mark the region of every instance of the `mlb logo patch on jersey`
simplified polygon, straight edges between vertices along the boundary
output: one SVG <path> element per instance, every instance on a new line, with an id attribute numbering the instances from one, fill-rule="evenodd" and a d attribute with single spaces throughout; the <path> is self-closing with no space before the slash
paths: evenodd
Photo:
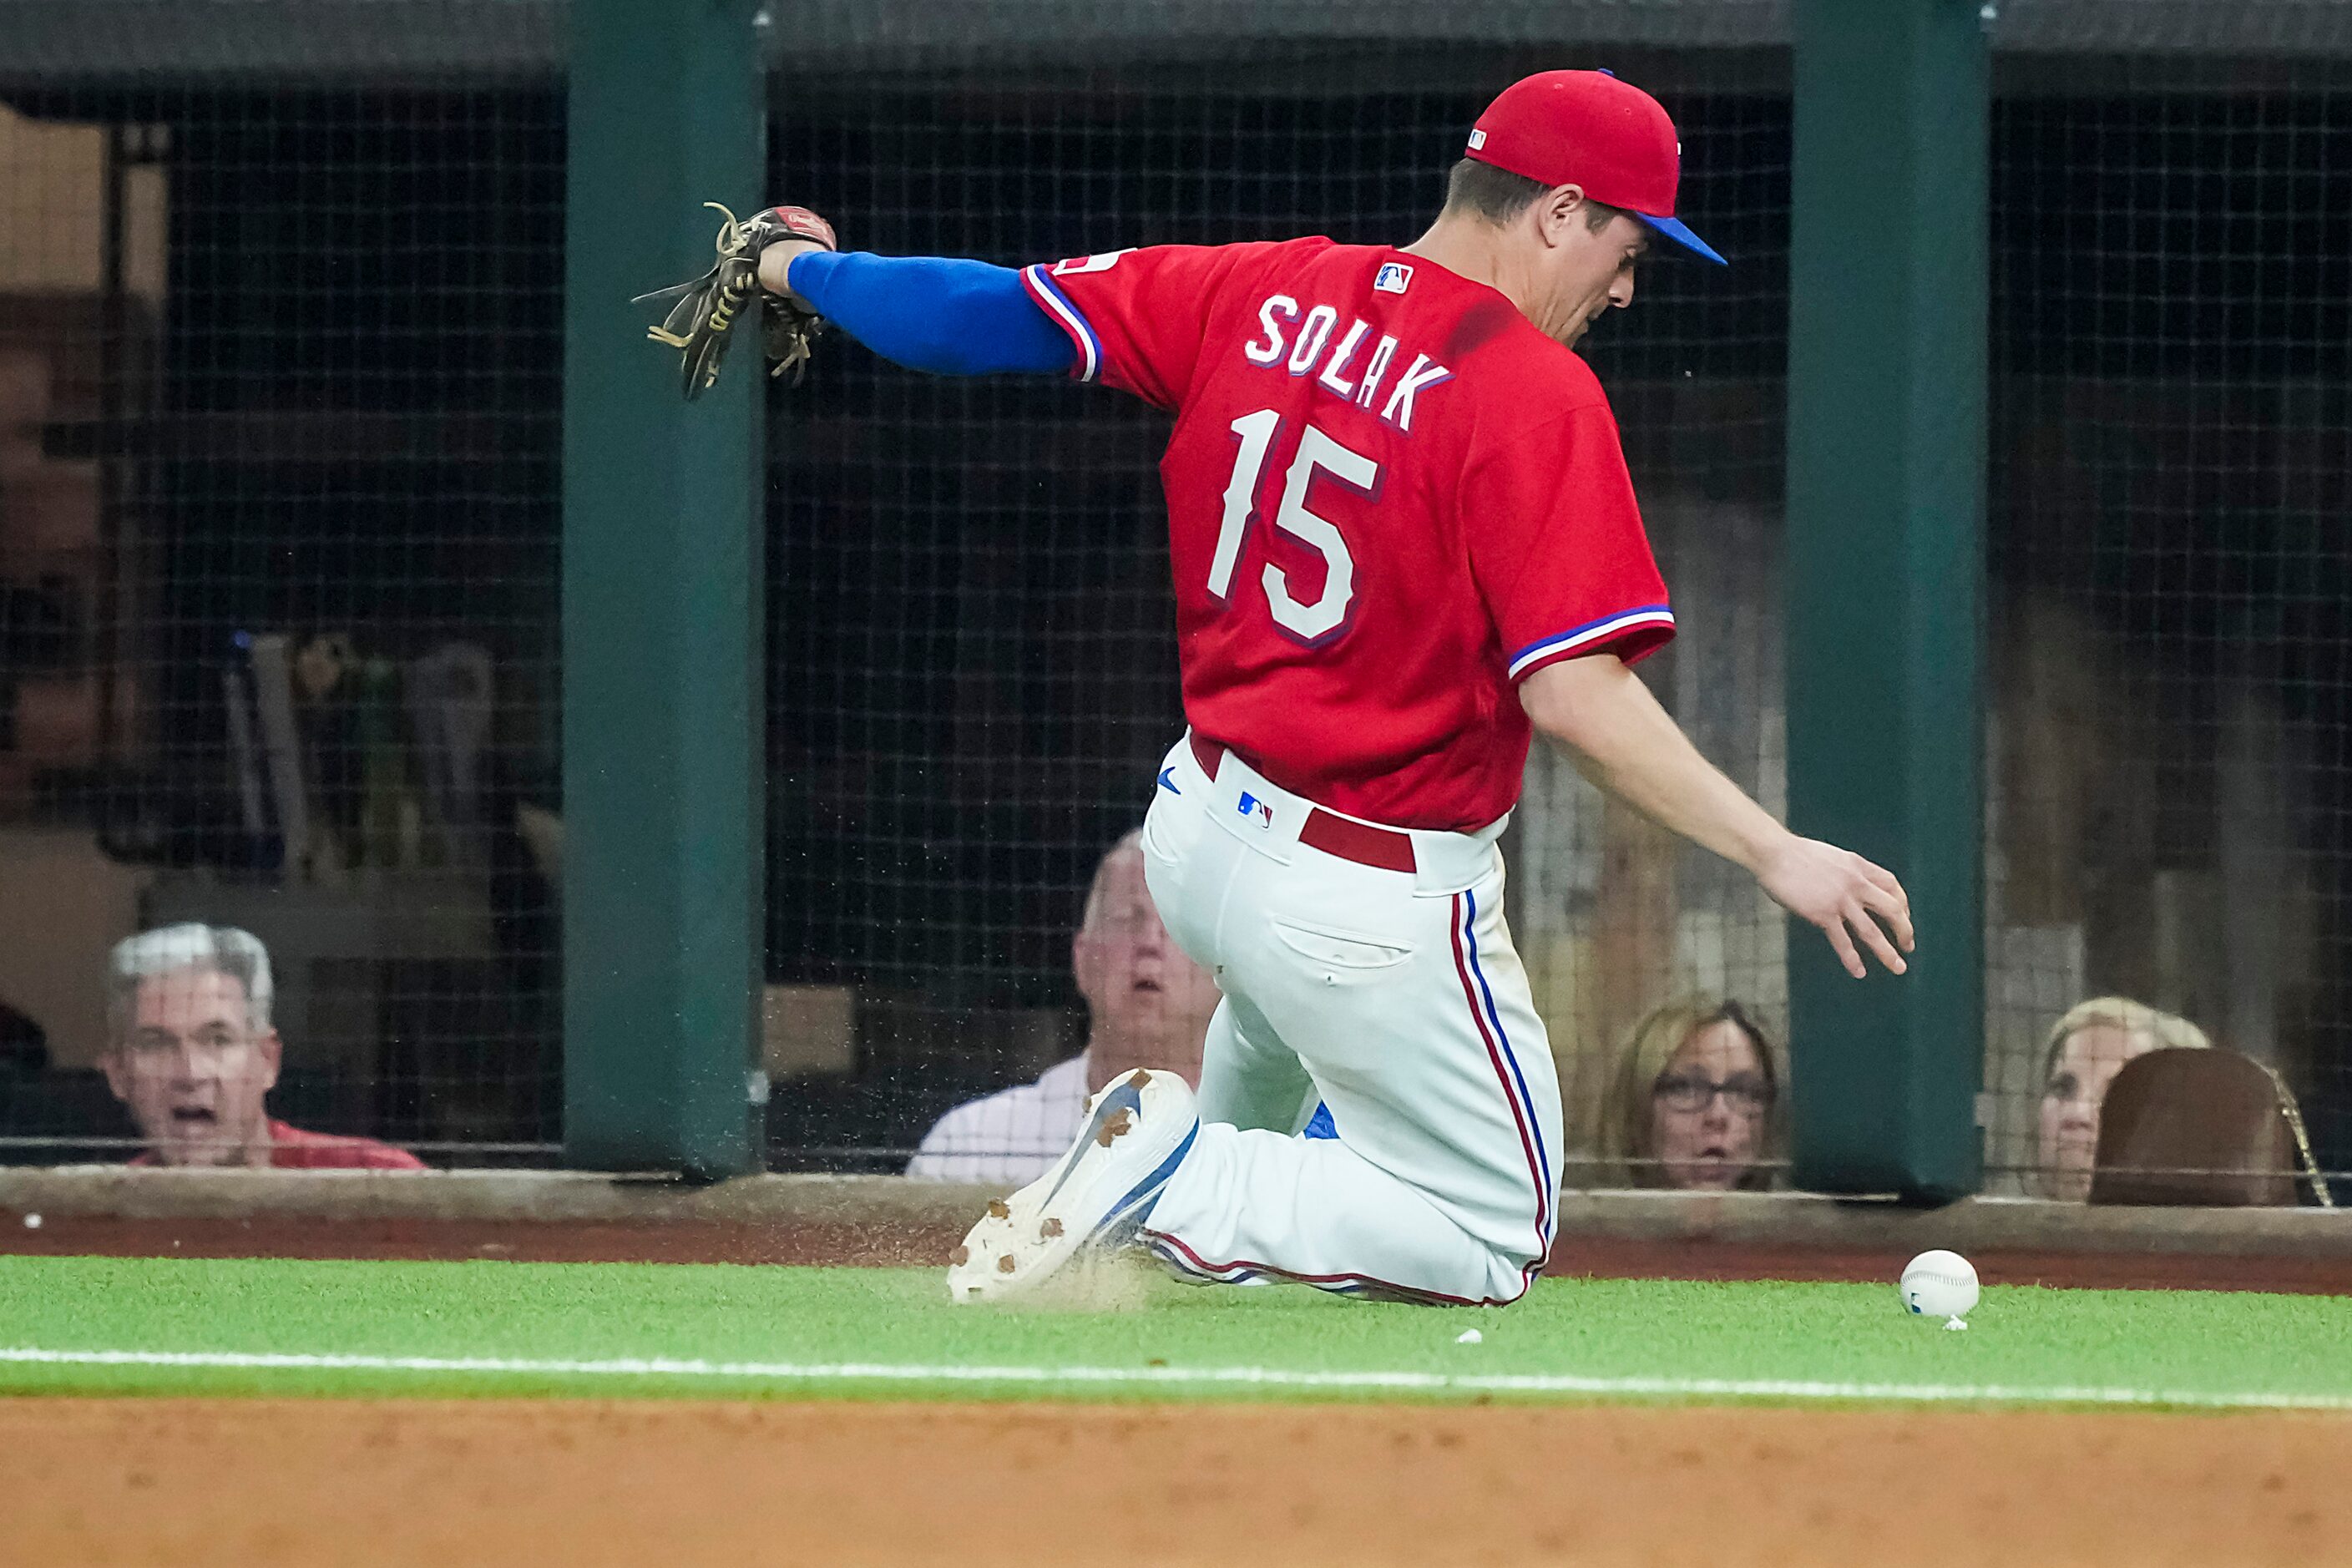
<path id="1" fill-rule="evenodd" d="M 1375 290 L 1401 295 L 1405 293 L 1412 276 L 1412 268 L 1410 265 L 1394 262 L 1382 263 L 1377 271 L 1374 285 Z"/>

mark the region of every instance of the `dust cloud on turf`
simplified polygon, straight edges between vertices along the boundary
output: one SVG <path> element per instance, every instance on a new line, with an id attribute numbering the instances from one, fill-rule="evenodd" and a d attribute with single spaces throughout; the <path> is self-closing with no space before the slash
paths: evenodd
<path id="1" fill-rule="evenodd" d="M 1151 1258 L 1131 1251 L 1090 1251 L 1080 1252 L 1031 1293 L 1014 1300 L 976 1309 L 983 1310 L 1069 1312 L 1121 1312 L 1143 1310 L 1150 1303 L 1156 1286 L 1170 1278 Z"/>

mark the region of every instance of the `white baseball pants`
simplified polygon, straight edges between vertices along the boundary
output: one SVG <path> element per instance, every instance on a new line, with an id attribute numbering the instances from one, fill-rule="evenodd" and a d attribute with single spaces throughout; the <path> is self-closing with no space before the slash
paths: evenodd
<path id="1" fill-rule="evenodd" d="M 1376 868 L 1299 842 L 1313 804 L 1269 784 L 1228 752 L 1212 780 L 1187 741 L 1168 753 L 1142 837 L 1150 890 L 1172 935 L 1225 991 L 1208 1034 L 1199 1100 L 1202 1129 L 1151 1212 L 1144 1239 L 1169 1266 L 1194 1279 L 1228 1282 L 1271 1275 L 1339 1291 L 1458 1304 L 1499 1304 L 1519 1297 L 1539 1270 L 1554 1233 L 1562 1115 L 1549 1045 L 1504 921 L 1499 823 L 1476 835 L 1412 831 L 1413 871 Z M 1318 1093 L 1337 1123 L 1337 1142 L 1294 1138 Z"/>

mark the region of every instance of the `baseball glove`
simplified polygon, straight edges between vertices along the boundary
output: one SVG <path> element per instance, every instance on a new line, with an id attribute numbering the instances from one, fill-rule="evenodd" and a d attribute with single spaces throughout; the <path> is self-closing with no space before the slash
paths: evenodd
<path id="1" fill-rule="evenodd" d="M 740 222 L 724 205 L 704 204 L 725 216 L 716 241 L 718 259 L 711 270 L 685 283 L 637 296 L 633 303 L 674 301 L 661 324 L 647 329 L 650 339 L 682 351 L 682 393 L 691 402 L 715 384 L 736 328 L 751 308 L 759 308 L 763 348 L 773 375 L 804 367 L 823 320 L 798 301 L 762 290 L 758 271 L 761 251 L 782 238 L 805 239 L 835 249 L 835 231 L 824 218 L 800 206 L 775 206 Z"/>

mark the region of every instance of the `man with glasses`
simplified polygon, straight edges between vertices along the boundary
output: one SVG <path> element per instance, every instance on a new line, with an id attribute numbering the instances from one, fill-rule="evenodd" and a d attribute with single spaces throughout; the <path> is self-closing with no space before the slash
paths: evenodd
<path id="1" fill-rule="evenodd" d="M 259 940 L 240 929 L 188 923 L 145 932 L 117 944 L 110 955 L 108 980 L 109 1048 L 100 1061 L 110 1088 L 129 1112 L 147 1146 L 132 1164 L 424 1170 L 417 1157 L 378 1141 L 304 1131 L 267 1115 L 265 1098 L 278 1079 L 283 1046 L 269 1019 L 273 989 L 268 952 Z"/>

